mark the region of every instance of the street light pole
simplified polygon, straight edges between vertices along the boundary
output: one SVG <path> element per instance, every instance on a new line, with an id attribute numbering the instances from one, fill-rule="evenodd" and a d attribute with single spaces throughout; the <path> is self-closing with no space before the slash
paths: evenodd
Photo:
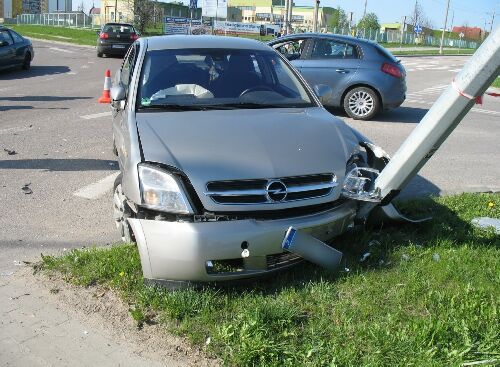
<path id="1" fill-rule="evenodd" d="M 492 18 L 490 28 L 490 34 L 492 33 L 494 20 L 495 16 L 495 11 L 494 9 L 492 16 Z"/>
<path id="2" fill-rule="evenodd" d="M 445 18 L 445 21 L 442 33 L 440 45 L 439 52 L 439 54 L 442 54 L 443 52 L 443 46 L 445 30 L 446 30 L 447 20 L 448 15 L 449 7 L 450 0 L 448 0 L 447 3 Z"/>
<path id="3" fill-rule="evenodd" d="M 313 18 L 314 16 L 313 23 L 313 32 L 316 33 L 318 32 L 318 16 L 320 0 L 316 0 L 315 3 L 314 13 Z"/>
<path id="4" fill-rule="evenodd" d="M 365 0 L 364 9 L 363 16 L 362 20 L 364 18 L 366 14 L 367 4 L 367 0 Z"/>

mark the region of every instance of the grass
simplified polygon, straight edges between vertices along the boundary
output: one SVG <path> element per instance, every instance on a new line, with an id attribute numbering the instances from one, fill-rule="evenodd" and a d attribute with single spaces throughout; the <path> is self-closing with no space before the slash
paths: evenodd
<path id="1" fill-rule="evenodd" d="M 23 36 L 42 39 L 65 42 L 81 45 L 90 45 L 95 46 L 97 37 L 96 34 L 96 30 L 60 27 L 37 25 L 10 25 L 8 26 L 23 35 Z"/>
<path id="2" fill-rule="evenodd" d="M 491 86 L 493 87 L 500 88 L 500 77 L 497 77 L 493 82 Z"/>
<path id="3" fill-rule="evenodd" d="M 459 366 L 465 362 L 497 361 L 483 364 L 492 366 L 500 360 L 500 334 L 498 309 L 500 296 L 500 237 L 491 230 L 482 230 L 469 225 L 471 218 L 478 216 L 500 217 L 500 194 L 464 194 L 443 198 L 418 200 L 402 203 L 405 212 L 421 215 L 433 214 L 434 219 L 424 224 L 355 232 L 335 240 L 336 246 L 345 252 L 345 269 L 335 276 L 311 264 L 305 264 L 271 279 L 243 287 L 191 289 L 172 292 L 160 288 L 144 286 L 138 252 L 134 246 L 125 244 L 103 249 L 75 250 L 62 257 L 44 256 L 40 266 L 44 271 L 62 273 L 67 281 L 86 287 L 100 284 L 117 292 L 131 305 L 131 316 L 141 325 L 152 315 L 172 331 L 187 336 L 191 341 L 223 359 L 225 364 L 233 366 Z M 372 253 L 365 262 L 358 261 L 366 251 Z"/>

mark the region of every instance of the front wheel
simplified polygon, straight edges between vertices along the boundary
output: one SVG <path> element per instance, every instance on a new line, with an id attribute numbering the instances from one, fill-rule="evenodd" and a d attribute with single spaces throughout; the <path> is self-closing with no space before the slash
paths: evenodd
<path id="1" fill-rule="evenodd" d="M 344 98 L 344 110 L 351 118 L 359 120 L 370 120 L 380 111 L 380 99 L 374 90 L 366 87 L 358 87 L 349 91 Z"/>
<path id="2" fill-rule="evenodd" d="M 133 237 L 132 232 L 128 223 L 128 218 L 132 217 L 133 213 L 128 204 L 125 196 L 122 190 L 122 173 L 116 179 L 114 184 L 113 205 L 114 216 L 115 224 L 120 234 L 122 241 L 127 243 L 131 243 L 135 242 Z"/>

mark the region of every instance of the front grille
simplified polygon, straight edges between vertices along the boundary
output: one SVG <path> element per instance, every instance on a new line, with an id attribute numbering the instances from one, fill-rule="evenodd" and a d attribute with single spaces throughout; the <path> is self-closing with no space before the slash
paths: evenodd
<path id="1" fill-rule="evenodd" d="M 269 179 L 215 181 L 207 183 L 205 195 L 210 196 L 217 204 L 252 204 L 279 203 L 316 198 L 329 195 L 333 189 L 337 184 L 335 175 L 330 173 Z"/>
<path id="2" fill-rule="evenodd" d="M 267 269 L 270 270 L 275 269 L 294 264 L 295 263 L 299 262 L 303 259 L 301 257 L 296 255 L 292 253 L 281 253 L 279 254 L 269 255 L 266 257 L 267 261 Z"/>

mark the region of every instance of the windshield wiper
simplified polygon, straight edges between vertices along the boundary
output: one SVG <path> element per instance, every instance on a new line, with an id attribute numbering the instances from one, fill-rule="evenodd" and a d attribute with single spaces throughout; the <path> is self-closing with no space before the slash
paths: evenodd
<path id="1" fill-rule="evenodd" d="M 150 109 L 174 111 L 202 111 L 208 109 L 212 106 L 200 105 L 191 105 L 169 104 L 153 104 L 151 105 L 142 105 L 138 108 L 141 110 Z"/>
<path id="2" fill-rule="evenodd" d="M 240 103 L 231 103 L 219 105 L 218 106 L 237 109 L 254 109 L 277 108 L 290 108 L 305 107 L 309 105 L 304 103 L 298 104 L 268 104 L 260 103 L 246 102 L 242 102 Z"/>

